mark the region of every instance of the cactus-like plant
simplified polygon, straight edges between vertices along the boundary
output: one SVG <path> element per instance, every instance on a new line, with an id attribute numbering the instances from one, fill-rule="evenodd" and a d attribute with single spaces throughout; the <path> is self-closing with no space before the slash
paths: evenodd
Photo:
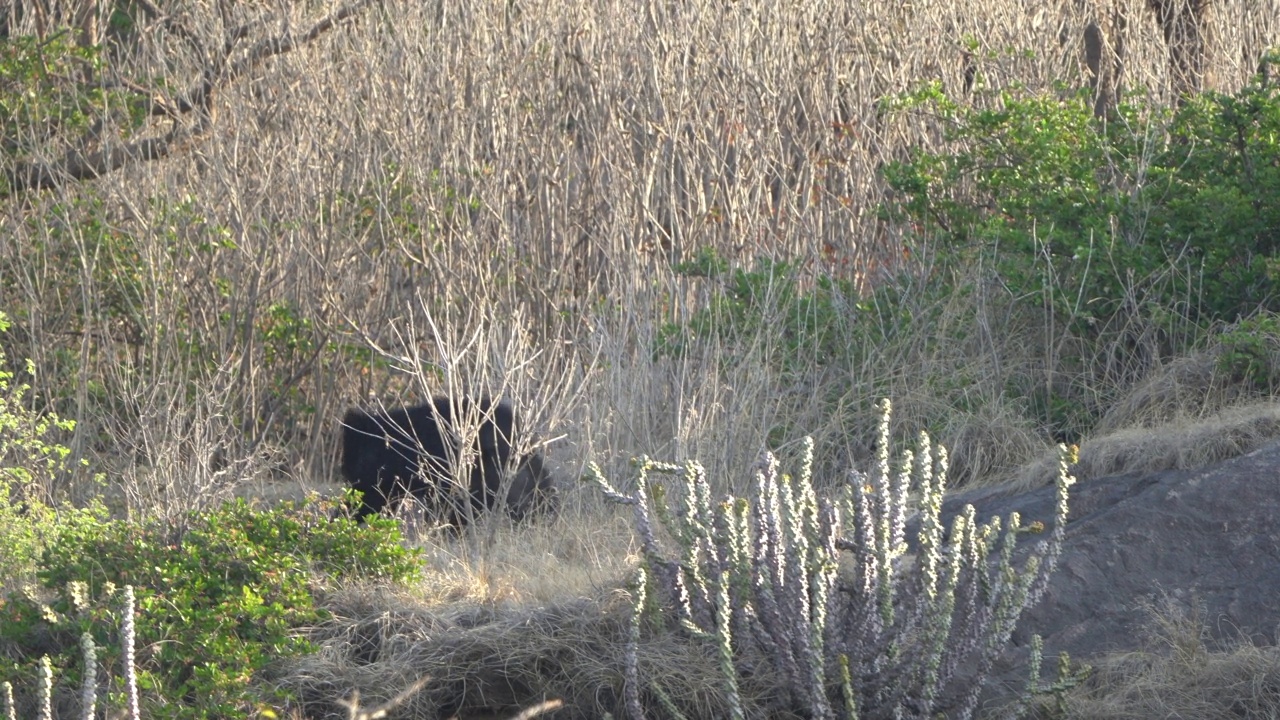
<path id="1" fill-rule="evenodd" d="M 0 684 L 0 690 L 3 694 L 6 720 L 16 720 L 17 716 L 15 703 L 13 693 L 13 687 L 10 682 L 6 681 Z"/>
<path id="2" fill-rule="evenodd" d="M 82 696 L 82 719 L 87 720 L 92 720 L 95 716 L 97 681 L 96 647 L 91 633 L 86 632 L 81 635 L 81 647 L 83 659 Z"/>
<path id="3" fill-rule="evenodd" d="M 52 720 L 53 716 L 52 707 L 52 695 L 53 675 L 52 666 L 49 656 L 45 655 L 41 659 L 39 669 L 38 700 L 38 720 Z"/>
<path id="4" fill-rule="evenodd" d="M 127 704 L 127 715 L 130 720 L 140 720 L 140 713 L 135 652 L 136 637 L 135 614 L 136 603 L 133 585 L 126 585 L 123 590 L 123 599 L 121 635 Z"/>
<path id="5" fill-rule="evenodd" d="M 922 434 L 916 451 L 903 453 L 898 473 L 891 472 L 889 452 L 889 401 L 882 401 L 877 474 L 872 479 L 854 471 L 838 497 L 818 497 L 812 478 L 812 441 L 807 442 L 798 476 L 783 476 L 773 455 L 766 453 L 757 465 L 754 498 L 713 502 L 705 473 L 696 462 L 678 466 L 641 459 L 635 492 L 627 496 L 613 489 L 594 465 L 590 475 L 612 501 L 633 505 L 644 554 L 643 588 L 652 598 L 636 607 L 637 614 L 652 606 L 672 614 L 675 626 L 695 639 L 714 643 L 721 661 L 728 706 L 735 717 L 745 716 L 739 692 L 741 667 L 765 661 L 784 679 L 788 704 L 811 718 L 929 718 L 941 711 L 954 718 L 969 718 L 977 706 L 982 681 L 1007 642 L 1022 611 L 1040 598 L 1060 553 L 1068 508 L 1069 450 L 1062 448 L 1053 531 L 1017 565 L 1014 558 L 1018 535 L 1026 530 L 1015 512 L 1002 533 L 999 518 L 980 525 L 969 505 L 944 528 L 941 508 L 947 480 L 947 453 Z M 650 483 L 650 473 L 673 475 L 685 481 L 673 503 L 663 485 Z M 638 678 L 628 676 L 627 712 L 640 718 Z M 655 517 L 679 548 L 670 553 L 660 544 Z M 633 657 L 639 627 L 637 618 L 628 652 Z M 915 525 L 915 547 L 906 542 L 910 525 Z"/>

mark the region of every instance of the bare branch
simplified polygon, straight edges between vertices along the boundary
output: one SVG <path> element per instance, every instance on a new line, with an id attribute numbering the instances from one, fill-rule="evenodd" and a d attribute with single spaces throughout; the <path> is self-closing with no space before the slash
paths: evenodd
<path id="1" fill-rule="evenodd" d="M 162 94 L 127 80 L 118 81 L 119 85 L 145 98 L 147 115 L 175 118 L 199 110 L 201 118 L 192 130 L 175 129 L 163 137 L 146 139 L 94 152 L 86 152 L 86 144 L 69 151 L 55 164 L 33 161 L 20 162 L 5 174 L 5 186 L 0 188 L 0 198 L 26 190 L 54 188 L 67 182 L 97 178 L 131 164 L 159 160 L 187 150 L 193 143 L 206 135 L 215 118 L 214 96 L 216 92 L 255 69 L 269 58 L 290 52 L 313 41 L 370 6 L 374 0 L 358 0 L 343 6 L 317 22 L 298 37 L 288 32 L 260 42 L 251 48 L 245 57 L 225 68 L 225 55 L 206 68 L 199 84 L 169 102 Z M 234 28 L 228 37 L 226 49 L 248 33 L 248 25 Z M 142 9 L 149 14 L 159 13 L 158 8 L 149 4 Z M 200 44 L 193 36 L 185 38 L 199 50 Z"/>
<path id="2" fill-rule="evenodd" d="M 132 163 L 159 160 L 187 149 L 202 136 L 207 128 L 198 128 L 192 131 L 178 130 L 158 138 L 151 138 L 90 153 L 75 150 L 67 152 L 61 161 L 53 165 L 37 162 L 22 162 L 5 174 L 6 187 L 0 189 L 0 196 L 8 196 L 16 191 L 55 188 L 66 182 L 97 178 Z"/>

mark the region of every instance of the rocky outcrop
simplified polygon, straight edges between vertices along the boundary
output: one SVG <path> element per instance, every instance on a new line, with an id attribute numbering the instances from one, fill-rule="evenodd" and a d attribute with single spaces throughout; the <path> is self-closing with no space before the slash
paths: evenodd
<path id="1" fill-rule="evenodd" d="M 999 665 L 989 687 L 993 701 L 1021 690 L 1025 684 L 1025 662 L 1033 632 L 1044 637 L 1045 674 L 1052 674 L 1055 656 L 1063 650 L 1080 662 L 1104 653 L 1137 649 L 1152 606 L 1170 605 L 1204 616 L 1210 635 L 1234 641 L 1244 636 L 1258 643 L 1274 644 L 1280 620 L 1280 462 L 1280 442 L 1273 442 L 1245 455 L 1198 470 L 1123 475 L 1082 481 L 1073 486 L 1065 547 L 1056 572 L 1041 603 L 1023 614 L 1010 651 Z M 1054 487 L 1050 486 L 1003 497 L 998 489 L 980 489 L 955 494 L 944 506 L 949 515 L 968 503 L 975 504 L 980 520 L 1020 511 L 1024 524 L 1037 520 L 1052 524 Z"/>

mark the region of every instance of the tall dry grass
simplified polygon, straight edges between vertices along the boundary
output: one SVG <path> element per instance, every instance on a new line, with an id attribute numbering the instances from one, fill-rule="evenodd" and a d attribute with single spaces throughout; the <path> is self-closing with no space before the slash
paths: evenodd
<path id="1" fill-rule="evenodd" d="M 765 334 L 743 347 L 710 346 L 683 357 L 654 357 L 654 336 L 661 324 L 687 322 L 712 293 L 711 281 L 679 275 L 671 268 L 707 247 L 741 263 L 760 256 L 790 259 L 805 269 L 875 284 L 904 263 L 928 263 L 928 251 L 903 258 L 901 231 L 876 216 L 885 191 L 877 170 L 915 146 L 931 147 L 940 131 L 926 116 L 883 113 L 882 99 L 931 79 L 959 91 L 976 62 L 988 87 L 1084 84 L 1081 32 L 1096 10 L 1090 3 L 940 2 L 546 2 L 440 2 L 379 4 L 294 52 L 271 58 L 215 95 L 208 132 L 186 152 L 86 182 L 6 198 L 0 216 L 0 300 L 18 323 L 5 341 L 12 357 L 30 357 L 40 371 L 38 391 L 80 423 L 74 449 L 112 479 L 116 502 L 132 511 L 172 511 L 227 494 L 247 482 L 335 480 L 336 420 L 352 402 L 395 403 L 446 390 L 512 395 L 538 427 L 562 479 L 573 479 L 590 457 L 621 478 L 630 456 L 699 457 L 713 478 L 735 477 L 768 441 L 814 435 L 833 464 L 868 454 L 869 425 L 850 424 L 850 415 L 871 416 L 871 378 L 888 378 L 905 428 L 942 411 L 923 378 L 953 373 L 973 378 L 974 394 L 1000 395 L 993 363 L 912 338 L 889 343 L 853 378 L 834 378 L 816 364 L 806 373 L 780 373 L 764 360 L 780 339 Z M 1217 89 L 1232 90 L 1255 70 L 1262 47 L 1280 40 L 1280 8 L 1275 0 L 1249 0 L 1215 7 L 1211 74 Z M 989 472 L 1045 446 L 1013 404 L 996 405 L 958 424 L 952 437 L 973 440 L 972 458 L 957 446 L 956 471 Z M 302 28 L 325 9 L 313 4 L 228 6 L 194 2 L 171 7 L 209 42 L 231 38 L 241 25 L 266 36 L 284 27 Z M 1140 0 L 1115 0 L 1129 10 L 1125 82 L 1170 102 L 1169 63 L 1161 32 Z M 138 74 L 198 75 L 203 60 L 180 38 L 155 25 L 121 63 Z M 982 316 L 990 342 L 1023 343 L 1015 318 Z M 838 380 L 853 390 L 816 401 L 816 390 Z M 987 458 L 985 442 L 1014 448 Z M 92 492 L 70 481 L 62 492 Z"/>
<path id="2" fill-rule="evenodd" d="M 512 396 L 533 427 L 566 491 L 563 516 L 518 532 L 495 525 L 458 543 L 432 543 L 424 600 L 435 609 L 421 631 L 473 605 L 550 605 L 566 597 L 590 598 L 542 612 L 557 632 L 603 614 L 594 601 L 615 586 L 639 551 L 627 522 L 573 485 L 590 459 L 621 483 L 634 455 L 700 460 L 717 490 L 742 491 L 748 465 L 767 444 L 787 455 L 803 435 L 817 438 L 820 472 L 871 456 L 872 404 L 888 389 L 904 433 L 943 417 L 955 478 L 1004 473 L 1048 448 L 1047 438 L 1004 389 L 1011 374 L 1033 371 L 1064 337 L 1008 311 L 998 288 L 975 281 L 968 297 L 920 297 L 912 311 L 940 317 L 934 337 L 889 337 L 843 376 L 818 363 L 783 372 L 771 361 L 784 339 L 770 332 L 672 357 L 653 353 L 660 327 L 689 321 L 715 291 L 714 280 L 684 276 L 672 268 L 706 248 L 743 265 L 763 255 L 871 287 L 906 269 L 905 283 L 929 277 L 930 248 L 903 255 L 903 232 L 877 215 L 886 190 L 878 171 L 913 147 L 936 148 L 942 136 L 935 117 L 884 112 L 884 99 L 933 79 L 960 93 L 977 69 L 984 87 L 1040 90 L 1088 84 L 1081 38 L 1090 18 L 1118 4 L 1130 19 L 1122 82 L 1163 104 L 1174 101 L 1165 41 L 1142 0 L 831 2 L 528 0 L 387 0 L 298 49 L 259 64 L 221 89 L 188 149 L 93 180 L 0 198 L 0 305 L 16 323 L 0 340 L 10 358 L 32 358 L 37 402 L 79 422 L 72 449 L 106 477 L 109 498 L 121 512 L 174 514 L 236 492 L 270 496 L 337 479 L 338 420 L 352 403 L 399 405 L 439 391 Z M 1262 48 L 1280 43 L 1280 0 L 1238 0 L 1214 5 L 1210 60 L 1213 88 L 1231 92 L 1255 71 Z M 178 0 L 166 6 L 212 48 L 250 27 L 245 43 L 301 27 L 331 8 L 321 3 L 236 4 Z M 200 78 L 206 59 L 173 30 L 154 23 L 117 63 L 126 75 Z M 978 411 L 960 414 L 931 383 L 941 377 L 960 383 Z M 660 648 L 651 671 L 693 673 L 685 648 Z M 102 489 L 70 476 L 51 494 L 79 500 Z M 1099 449 L 1099 467 L 1133 446 L 1119 439 Z M 354 625 L 386 612 L 362 601 L 352 608 Z M 68 148 L 29 128 L 51 161 Z M 393 640 L 420 631 L 411 623 L 378 631 Z M 178 122 L 160 118 L 144 134 L 161 135 Z M 962 326 L 970 339 L 962 348 L 944 342 Z M 1270 432 L 1270 414 L 1244 429 Z M 544 642 L 536 626 L 511 624 Z"/>

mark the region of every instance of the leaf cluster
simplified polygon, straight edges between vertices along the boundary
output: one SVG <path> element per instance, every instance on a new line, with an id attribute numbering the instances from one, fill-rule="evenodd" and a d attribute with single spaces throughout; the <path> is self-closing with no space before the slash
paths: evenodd
<path id="1" fill-rule="evenodd" d="M 57 481 L 71 466 L 70 449 L 58 441 L 59 436 L 73 431 L 76 423 L 52 412 L 38 413 L 28 406 L 29 383 L 17 381 L 15 372 L 9 368 L 4 352 L 0 349 L 0 587 L 32 572 L 43 548 L 59 523 L 70 521 L 80 516 L 99 517 L 105 511 L 97 505 L 84 509 L 55 506 L 54 492 Z M 11 324 L 5 313 L 0 312 L 0 333 L 6 332 Z M 35 368 L 29 360 L 24 368 L 26 377 L 35 377 Z"/>
<path id="2" fill-rule="evenodd" d="M 136 586 L 138 605 L 139 682 L 148 716 L 181 718 L 246 717 L 259 708 L 288 700 L 266 683 L 276 662 L 314 650 L 302 631 L 325 618 L 315 596 L 334 583 L 363 578 L 405 583 L 419 577 L 419 558 L 401 545 L 393 522 L 375 520 L 363 526 L 343 517 L 331 518 L 332 509 L 313 502 L 261 510 L 236 499 L 209 513 L 189 515 L 177 522 L 109 520 L 87 520 L 65 526 L 44 553 L 39 590 L 10 593 L 0 608 L 0 646 L 6 659 L 3 675 L 19 680 L 14 686 L 27 687 L 25 672 L 44 653 L 74 681 L 76 647 L 82 632 L 92 633 L 108 669 L 120 659 L 114 623 L 105 609 L 117 587 Z"/>
<path id="3" fill-rule="evenodd" d="M 1129 100 L 1106 122 L 1094 117 L 1087 92 L 1031 93 L 1008 89 L 989 98 L 988 104 L 961 105 L 947 98 L 935 84 L 900 99 L 899 107 L 936 116 L 947 132 L 944 150 L 919 150 L 886 168 L 885 177 L 895 195 L 881 208 L 886 218 L 909 225 L 917 243 L 936 242 L 954 264 L 993 258 L 997 275 L 1012 297 L 1047 306 L 1055 320 L 1087 339 L 1096 340 L 1118 332 L 1129 314 L 1185 317 L 1203 327 L 1278 306 L 1275 266 L 1280 240 L 1280 211 L 1272 200 L 1280 189 L 1280 92 L 1261 75 L 1236 94 L 1203 93 L 1172 112 Z"/>
<path id="4" fill-rule="evenodd" d="M 706 278 L 712 283 L 707 303 L 686 322 L 668 323 L 659 328 L 654 349 L 656 356 L 678 356 L 689 350 L 692 344 L 714 340 L 726 343 L 740 351 L 745 349 L 757 338 L 767 336 L 778 341 L 770 351 L 770 364 L 785 371 L 810 367 L 814 363 L 829 365 L 846 361 L 850 348 L 849 330 L 864 308 L 855 303 L 856 295 L 850 282 L 823 273 L 809 278 L 791 263 L 758 258 L 751 269 L 729 268 L 729 263 L 711 248 L 704 248 L 694 259 L 676 265 L 676 272 L 684 276 Z"/>
<path id="5" fill-rule="evenodd" d="M 62 31 L 48 38 L 21 36 L 7 38 L 0 46 L 0 138 L 3 142 L 3 154 L 10 159 L 26 159 L 41 151 L 64 148 L 68 139 L 78 136 L 88 137 L 102 118 L 112 116 L 117 108 L 126 108 L 129 113 L 125 126 L 128 130 L 140 127 L 146 115 L 136 102 L 130 105 L 126 93 L 97 81 L 107 61 L 100 48 L 80 46 L 69 31 Z"/>

